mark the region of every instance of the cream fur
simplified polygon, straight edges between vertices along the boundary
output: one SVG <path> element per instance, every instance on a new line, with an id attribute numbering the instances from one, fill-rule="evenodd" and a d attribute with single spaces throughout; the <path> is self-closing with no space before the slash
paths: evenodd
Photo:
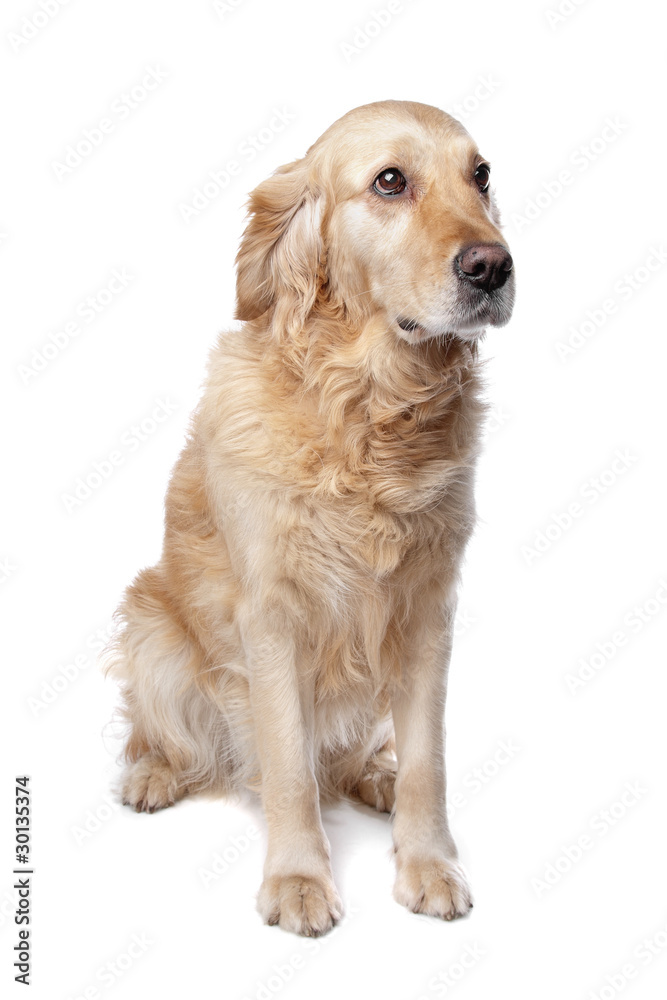
<path id="1" fill-rule="evenodd" d="M 461 125 L 439 110 L 411 103 L 385 102 L 354 110 L 334 124 L 301 160 L 282 168 L 252 193 L 249 222 L 239 251 L 237 313 L 242 329 L 221 335 L 212 355 L 205 390 L 168 488 L 163 558 L 129 587 L 119 613 L 122 623 L 112 654 L 112 673 L 121 683 L 128 730 L 123 798 L 137 809 L 151 811 L 199 789 L 250 786 L 262 791 L 270 844 L 258 907 L 267 921 L 307 935 L 326 931 L 341 913 L 319 810 L 319 795 L 352 794 L 383 811 L 395 808 L 394 834 L 398 871 L 396 899 L 413 909 L 448 918 L 468 911 L 470 896 L 447 825 L 442 721 L 460 562 L 474 523 L 473 476 L 483 412 L 475 344 L 485 325 L 508 319 L 514 290 L 511 280 L 481 316 L 477 329 L 462 307 L 453 260 L 463 246 L 478 242 L 502 243 L 495 206 L 470 181 L 480 154 Z M 371 189 L 377 172 L 394 164 L 411 180 L 409 197 L 387 200 Z M 396 325 L 402 315 L 424 324 L 407 332 Z"/>

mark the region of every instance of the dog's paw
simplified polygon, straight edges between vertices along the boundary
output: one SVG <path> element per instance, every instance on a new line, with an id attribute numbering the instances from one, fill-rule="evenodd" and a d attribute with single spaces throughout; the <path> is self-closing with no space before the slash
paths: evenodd
<path id="1" fill-rule="evenodd" d="M 137 812 L 152 812 L 171 805 L 180 797 L 178 780 L 173 770 L 165 760 L 148 754 L 128 766 L 123 777 L 122 788 L 122 798 L 123 804 L 132 806 Z"/>
<path id="2" fill-rule="evenodd" d="M 342 905 L 334 885 L 330 878 L 295 875 L 287 876 L 270 876 L 265 879 L 260 889 L 258 899 L 258 909 L 267 924 L 273 925 L 278 924 L 283 929 L 306 936 L 318 936 L 330 930 L 340 917 L 342 912 Z"/>
<path id="3" fill-rule="evenodd" d="M 397 877 L 394 889 L 394 899 L 414 912 L 438 917 L 448 920 L 465 915 L 472 906 L 472 896 L 461 866 L 456 861 L 440 857 L 407 860 L 401 863 L 399 857 Z"/>
<path id="4" fill-rule="evenodd" d="M 395 799 L 394 787 L 396 775 L 396 766 L 387 766 L 379 767 L 375 765 L 371 766 L 362 776 L 354 790 L 355 795 L 367 804 L 381 812 L 391 812 L 393 808 Z"/>

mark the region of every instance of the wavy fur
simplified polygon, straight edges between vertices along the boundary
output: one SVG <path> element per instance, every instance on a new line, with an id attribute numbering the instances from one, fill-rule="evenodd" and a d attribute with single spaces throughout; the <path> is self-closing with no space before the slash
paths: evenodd
<path id="1" fill-rule="evenodd" d="M 330 129 L 301 160 L 282 168 L 251 195 L 249 221 L 238 256 L 237 317 L 245 322 L 239 331 L 222 334 L 212 353 L 206 387 L 167 492 L 164 548 L 159 564 L 138 574 L 118 611 L 122 624 L 112 652 L 112 673 L 121 682 L 128 730 L 123 798 L 139 809 L 153 810 L 197 789 L 251 786 L 261 789 L 269 827 L 269 852 L 259 906 L 266 920 L 308 934 L 328 929 L 340 913 L 319 813 L 318 795 L 352 794 L 382 809 L 392 809 L 396 789 L 397 898 L 411 907 L 449 917 L 467 910 L 469 895 L 446 823 L 441 739 L 447 669 L 461 558 L 474 523 L 473 476 L 483 410 L 475 339 L 454 330 L 416 340 L 397 327 L 397 310 L 381 289 L 392 259 L 426 254 L 431 266 L 417 258 L 404 281 L 403 300 L 421 308 L 439 267 L 444 272 L 466 240 L 500 240 L 493 208 L 472 200 L 461 164 L 476 148 L 460 125 L 434 108 L 386 101 L 351 112 Z M 403 214 L 366 187 L 378 164 L 367 135 L 421 171 L 422 190 Z M 437 156 L 449 149 L 448 187 L 462 189 L 455 210 L 430 181 L 444 170 Z M 433 237 L 434 217 L 444 219 L 445 236 Z M 399 748 L 399 778 L 395 783 L 394 724 Z M 395 298 L 400 280 L 390 274 L 387 284 Z"/>

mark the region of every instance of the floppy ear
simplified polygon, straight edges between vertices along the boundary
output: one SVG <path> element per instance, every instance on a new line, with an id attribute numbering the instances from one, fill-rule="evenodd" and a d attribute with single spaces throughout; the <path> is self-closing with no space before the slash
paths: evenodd
<path id="1" fill-rule="evenodd" d="M 311 188 L 303 159 L 279 168 L 274 175 L 259 185 L 251 194 L 248 207 L 250 217 L 237 256 L 237 292 L 236 319 L 252 320 L 274 306 L 274 324 L 289 333 L 297 333 L 314 305 L 319 286 L 322 245 L 320 230 L 321 200 Z"/>

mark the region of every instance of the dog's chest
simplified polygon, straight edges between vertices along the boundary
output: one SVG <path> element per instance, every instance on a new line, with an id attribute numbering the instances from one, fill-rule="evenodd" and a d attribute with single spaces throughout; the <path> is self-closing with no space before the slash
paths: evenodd
<path id="1" fill-rule="evenodd" d="M 423 617 L 437 605 L 436 618 L 445 607 L 448 593 L 457 576 L 460 547 L 447 531 L 446 522 L 437 511 L 398 516 L 379 511 L 352 510 L 341 504 L 338 518 L 315 519 L 308 534 L 303 536 L 299 569 L 301 586 L 307 593 L 308 627 L 313 645 L 313 662 L 318 663 L 317 682 L 318 698 L 325 698 L 366 686 L 378 693 L 400 673 Z"/>
<path id="2" fill-rule="evenodd" d="M 472 449 L 461 454 L 446 434 L 434 432 L 406 442 L 394 434 L 368 436 L 361 447 L 326 446 L 313 435 L 303 447 L 290 448 L 287 441 L 273 453 L 274 471 L 287 487 L 283 497 L 292 513 L 285 512 L 285 521 L 293 524 L 295 541 L 299 551 L 302 573 L 312 567 L 316 576 L 319 571 L 347 585 L 349 589 L 360 588 L 400 573 L 407 567 L 413 578 L 432 575 L 434 562 L 458 547 L 459 536 L 467 534 L 473 516 L 472 477 L 475 456 Z"/>

